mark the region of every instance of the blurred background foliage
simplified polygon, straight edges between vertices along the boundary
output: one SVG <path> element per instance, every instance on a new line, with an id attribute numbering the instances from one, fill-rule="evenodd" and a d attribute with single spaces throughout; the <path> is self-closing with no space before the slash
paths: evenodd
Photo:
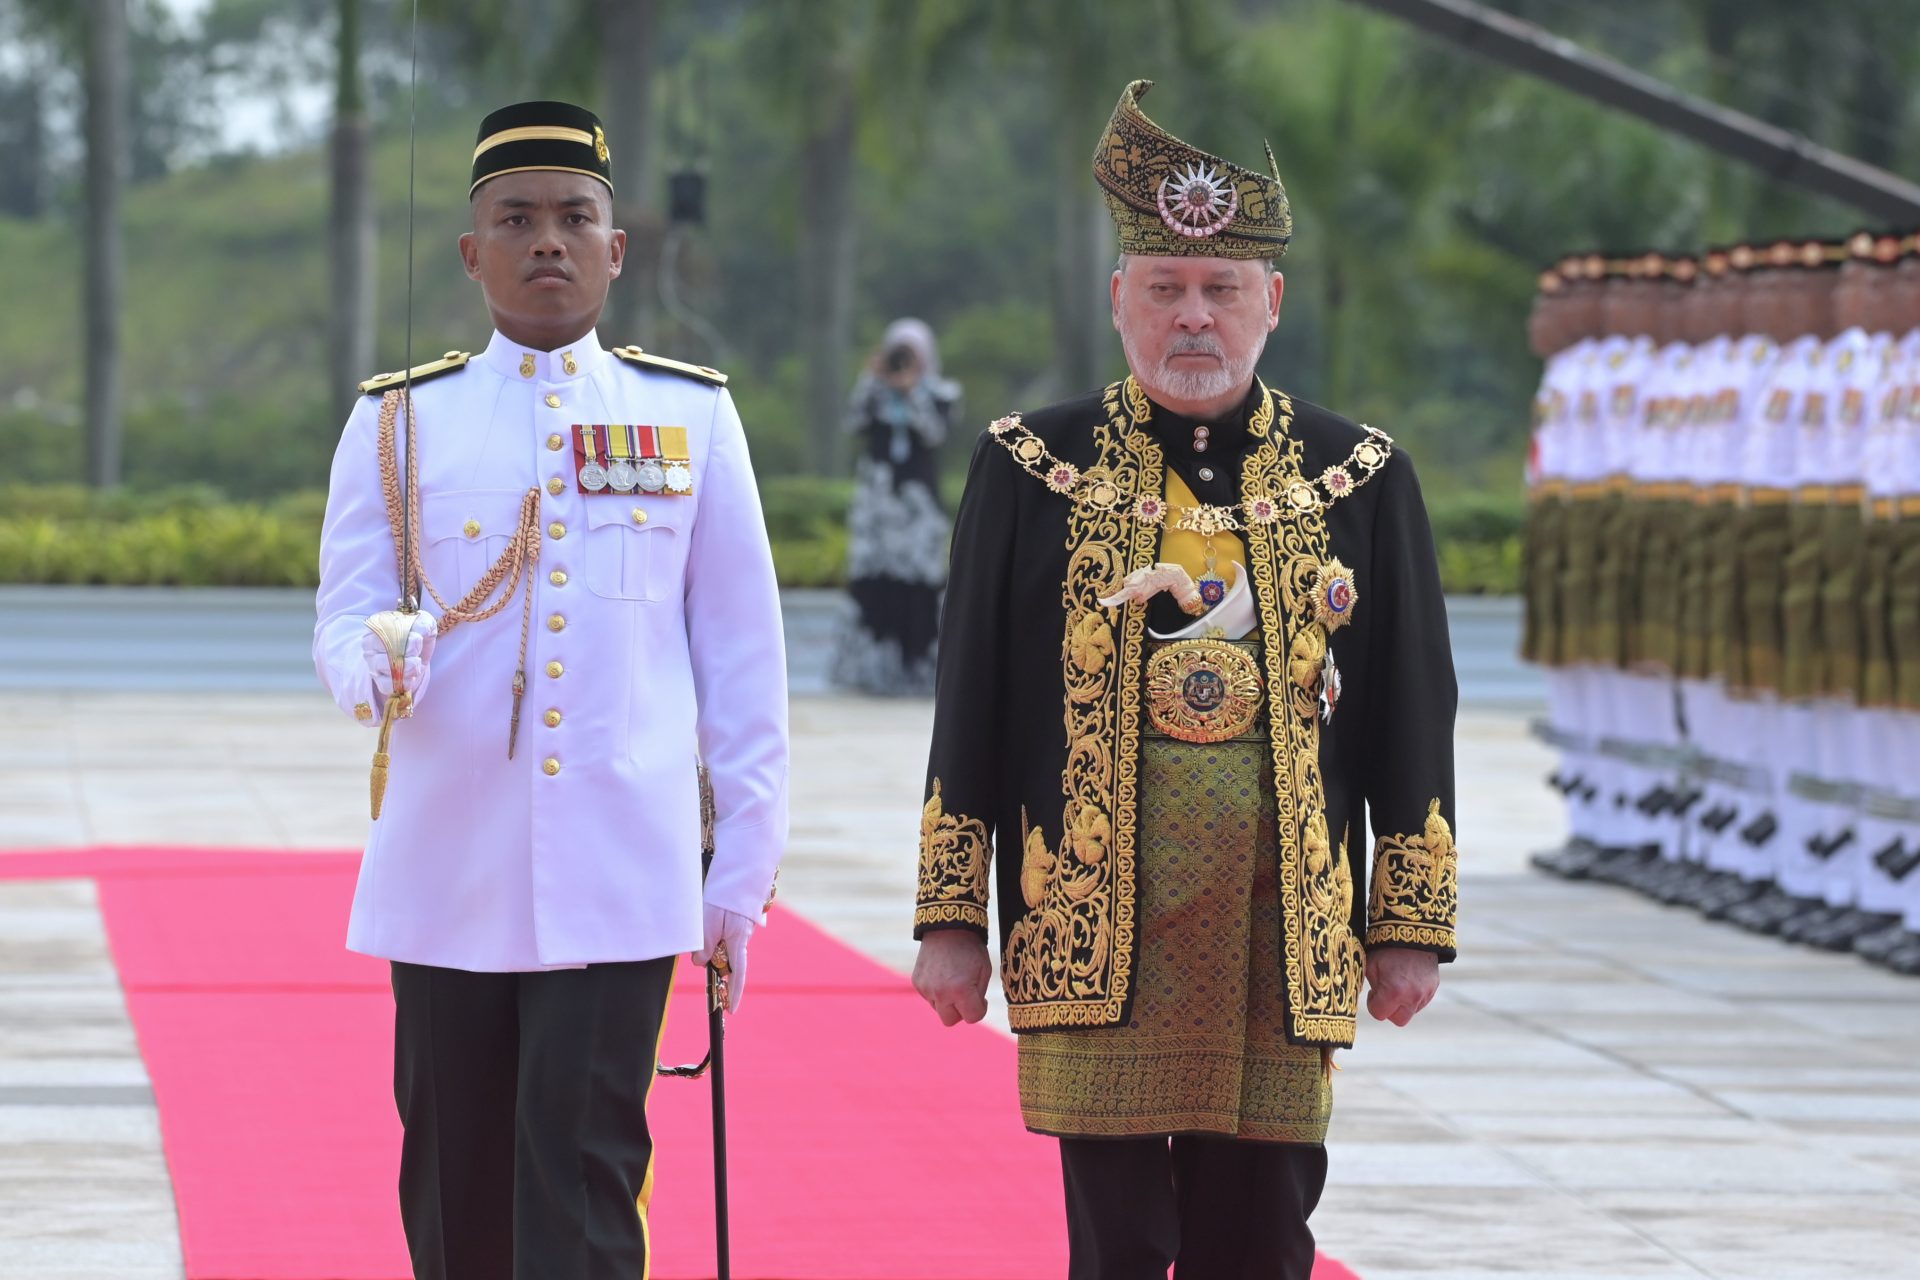
<path id="1" fill-rule="evenodd" d="M 973 423 L 1093 387 L 1122 370 L 1104 299 L 1112 245 L 1087 164 L 1101 125 L 1128 77 L 1159 79 L 1148 109 L 1172 131 L 1248 164 L 1270 139 L 1297 213 L 1282 320 L 1261 367 L 1269 382 L 1389 431 L 1418 459 L 1454 589 L 1512 590 L 1528 408 L 1539 366 L 1524 348 L 1523 321 L 1539 266 L 1563 253 L 1849 230 L 1860 218 L 1541 83 L 1500 71 L 1338 0 L 422 0 L 412 347 L 416 361 L 487 341 L 486 311 L 456 260 L 473 129 L 487 108 L 525 96 L 572 96 L 645 134 L 620 181 L 637 258 L 601 337 L 724 367 L 750 432 L 784 573 L 794 583 L 835 581 L 846 498 L 839 404 L 886 321 L 910 313 L 933 323 Z M 0 275 L 10 301 L 0 318 L 0 580 L 306 582 L 342 396 L 327 375 L 329 166 L 326 146 L 340 7 L 334 0 L 127 0 L 133 121 L 124 216 L 125 481 L 131 493 L 92 495 L 65 486 L 84 478 L 79 5 L 0 0 Z M 1905 173 L 1920 159 L 1920 26 L 1897 0 L 1617 0 L 1502 0 L 1499 5 L 1679 86 Z M 371 323 L 378 369 L 401 364 L 407 304 L 407 5 L 396 0 L 357 3 L 378 250 Z M 665 192 L 674 175 L 705 178 L 705 221 L 671 224 Z M 645 57 L 608 44 L 607 32 L 644 17 Z M 269 124 L 243 144 L 228 125 L 240 111 Z"/>

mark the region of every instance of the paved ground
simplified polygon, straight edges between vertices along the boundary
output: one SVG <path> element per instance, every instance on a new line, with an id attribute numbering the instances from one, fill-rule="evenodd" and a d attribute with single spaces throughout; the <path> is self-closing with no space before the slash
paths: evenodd
<path id="1" fill-rule="evenodd" d="M 1607 1280 L 1611 1278 L 1908 1276 L 1920 1248 L 1920 987 L 1850 961 L 1765 943 L 1609 889 L 1570 887 L 1527 874 L 1523 854 L 1557 834 L 1558 817 L 1538 779 L 1549 764 L 1511 711 L 1468 711 L 1460 727 L 1463 951 L 1436 1004 L 1408 1031 L 1367 1023 L 1337 1082 L 1332 1183 L 1316 1221 L 1324 1246 L 1372 1280 Z M 179 1275 L 172 1209 L 151 1101 L 86 884 L 0 885 L 0 1279 L 141 1280 Z M 370 738 L 317 695 L 76 694 L 14 692 L 0 721 L 0 848 L 142 841 L 339 849 L 359 841 Z M 889 965 L 905 969 L 913 948 L 905 938 L 927 705 L 803 697 L 795 705 L 797 811 L 783 900 Z"/>

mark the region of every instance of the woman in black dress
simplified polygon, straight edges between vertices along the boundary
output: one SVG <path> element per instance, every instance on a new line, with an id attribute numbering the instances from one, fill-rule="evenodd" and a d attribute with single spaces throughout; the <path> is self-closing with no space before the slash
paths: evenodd
<path id="1" fill-rule="evenodd" d="M 959 394 L 957 385 L 940 377 L 938 350 L 931 330 L 922 320 L 895 320 L 853 391 L 847 423 L 857 442 L 856 487 L 850 510 L 849 587 L 855 608 L 839 638 L 833 669 L 835 684 L 881 695 L 924 695 L 932 692 L 940 603 L 947 567 L 949 521 L 938 494 L 938 455 L 950 429 Z"/>

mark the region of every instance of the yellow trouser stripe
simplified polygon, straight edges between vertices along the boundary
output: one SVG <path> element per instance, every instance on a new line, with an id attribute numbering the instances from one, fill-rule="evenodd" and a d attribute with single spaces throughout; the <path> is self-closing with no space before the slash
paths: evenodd
<path id="1" fill-rule="evenodd" d="M 655 1183 L 657 1148 L 649 1126 L 650 1149 L 649 1162 L 635 1203 L 640 1219 L 645 1255 L 641 1280 L 650 1280 L 652 1259 L 649 1218 L 648 1214 Z M 651 1062 L 658 1063 L 667 1025 L 667 1013 L 670 1006 L 674 980 L 677 976 L 678 956 L 670 969 L 667 997 L 662 1009 L 660 1026 Z M 654 1077 L 650 1074 L 647 1095 L 649 1100 Z"/>

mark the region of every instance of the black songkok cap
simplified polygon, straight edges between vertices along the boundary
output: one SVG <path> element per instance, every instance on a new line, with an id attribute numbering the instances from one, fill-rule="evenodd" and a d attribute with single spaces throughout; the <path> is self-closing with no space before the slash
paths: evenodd
<path id="1" fill-rule="evenodd" d="M 515 172 L 547 170 L 577 173 L 593 177 L 612 187 L 609 147 L 599 118 L 584 108 L 561 102 L 537 101 L 516 104 L 491 112 L 481 123 L 473 158 L 470 194 L 487 179 Z"/>

